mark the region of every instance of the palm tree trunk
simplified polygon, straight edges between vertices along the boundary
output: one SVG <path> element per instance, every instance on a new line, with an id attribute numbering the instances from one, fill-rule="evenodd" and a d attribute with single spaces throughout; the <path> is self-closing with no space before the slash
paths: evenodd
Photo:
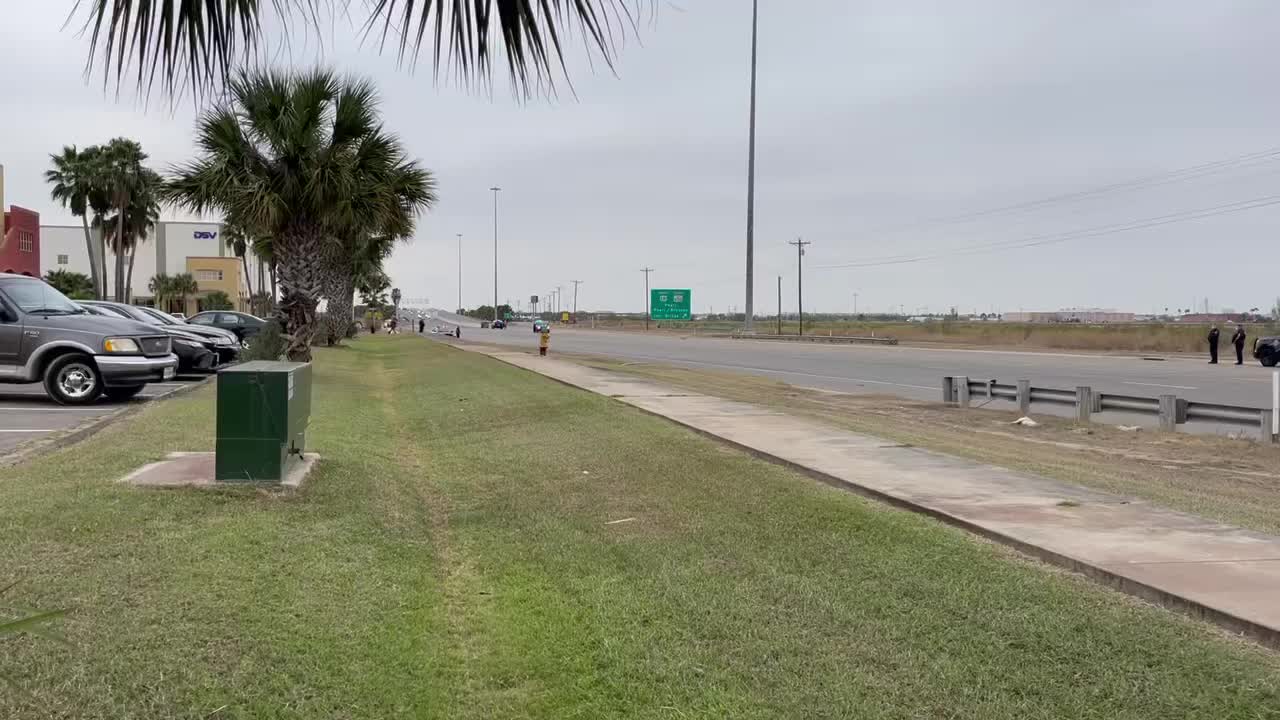
<path id="1" fill-rule="evenodd" d="M 311 344 L 316 328 L 316 308 L 322 289 L 323 260 L 321 254 L 321 234 L 315 227 L 290 227 L 280 239 L 284 241 L 275 249 L 279 264 L 278 275 L 281 297 L 276 311 L 286 342 L 286 358 L 295 362 L 311 362 Z"/>
<path id="2" fill-rule="evenodd" d="M 253 288 L 250 275 L 250 270 L 247 258 L 247 254 L 243 254 L 240 256 L 245 276 L 245 282 L 247 290 L 247 294 L 249 302 L 250 312 L 252 312 L 252 308 Z"/>
<path id="3" fill-rule="evenodd" d="M 93 286 L 94 299 L 99 300 L 104 299 L 98 261 L 95 256 L 94 246 L 87 218 L 87 212 L 81 215 L 85 237 L 87 257 L 89 262 L 91 279 Z"/>
<path id="4" fill-rule="evenodd" d="M 132 279 L 136 254 L 136 242 L 130 250 L 128 263 L 127 274 L 125 285 L 125 302 L 132 302 Z"/>
<path id="5" fill-rule="evenodd" d="M 124 267 L 122 254 L 124 249 L 124 230 L 125 214 L 127 210 L 127 197 L 122 191 L 118 194 L 117 213 L 117 228 L 114 242 L 116 249 L 116 284 L 115 296 L 117 302 L 124 302 Z"/>

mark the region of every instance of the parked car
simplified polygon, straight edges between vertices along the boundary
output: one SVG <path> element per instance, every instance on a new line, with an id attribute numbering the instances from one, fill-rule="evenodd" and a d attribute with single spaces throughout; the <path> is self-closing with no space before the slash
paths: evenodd
<path id="1" fill-rule="evenodd" d="M 1275 367 L 1280 360 L 1280 337 L 1274 336 L 1267 336 L 1255 338 L 1253 348 L 1253 355 L 1264 367 Z"/>
<path id="2" fill-rule="evenodd" d="M 218 342 L 226 343 L 238 351 L 238 344 L 221 336 L 216 339 L 183 330 L 176 324 L 171 326 L 149 313 L 147 308 L 121 303 L 102 301 L 81 301 L 80 305 L 86 308 L 147 324 L 171 337 L 173 351 L 179 362 L 179 372 L 213 371 L 220 364 L 223 356 L 219 353 Z"/>
<path id="3" fill-rule="evenodd" d="M 223 365 L 237 361 L 242 349 L 240 341 L 233 332 L 210 326 L 197 325 L 176 319 L 169 314 L 158 311 L 152 308 L 137 306 L 135 310 L 151 317 L 162 324 L 173 327 L 184 332 L 200 336 L 211 342 L 218 355 L 218 364 Z"/>
<path id="4" fill-rule="evenodd" d="M 171 379 L 176 373 L 178 360 L 172 352 L 170 337 L 150 326 L 127 319 L 92 315 L 40 279 L 0 272 L 0 383 L 42 383 L 53 401 L 66 405 L 81 405 L 92 403 L 104 394 L 112 400 L 126 400 L 137 395 L 147 383 Z"/>
<path id="5" fill-rule="evenodd" d="M 248 346 L 247 340 L 261 331 L 267 321 L 250 314 L 232 311 L 207 311 L 198 313 L 187 319 L 189 324 L 213 327 L 229 331 L 235 334 L 244 348 Z"/>
<path id="6" fill-rule="evenodd" d="M 186 321 L 188 319 L 184 313 L 168 313 L 168 315 L 175 319 L 182 321 Z"/>

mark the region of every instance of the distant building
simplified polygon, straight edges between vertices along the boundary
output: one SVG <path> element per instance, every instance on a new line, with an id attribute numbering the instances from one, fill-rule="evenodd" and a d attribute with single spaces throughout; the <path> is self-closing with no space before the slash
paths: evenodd
<path id="1" fill-rule="evenodd" d="M 136 250 L 130 292 L 130 301 L 141 305 L 154 305 L 154 293 L 150 290 L 152 278 L 161 273 L 169 275 L 192 273 L 200 290 L 188 303 L 187 314 L 202 310 L 202 301 L 210 292 L 223 291 L 238 311 L 249 308 L 249 287 L 256 293 L 264 290 L 266 272 L 251 251 L 246 259 L 252 278 L 245 278 L 244 263 L 227 248 L 220 223 L 202 223 L 163 221 L 156 224 Z M 40 270 L 62 269 L 90 275 L 90 264 L 82 225 L 48 225 L 43 227 L 44 250 Z M 114 297 L 115 254 L 106 249 L 106 289 L 108 297 Z M 93 248 L 102 248 L 100 231 L 90 228 Z M 126 255 L 124 262 L 127 269 L 129 259 Z"/>
<path id="2" fill-rule="evenodd" d="M 0 271 L 33 276 L 40 276 L 40 265 L 41 231 L 38 212 L 11 205 L 9 211 L 4 213 L 3 232 L 3 240 L 0 244 Z"/>
<path id="3" fill-rule="evenodd" d="M 1094 309 L 1072 309 L 1049 312 L 1045 311 L 1028 312 L 1022 311 L 1004 313 L 1002 319 L 1006 322 L 1035 323 L 1076 323 L 1097 324 L 1134 322 L 1137 316 L 1133 313 Z"/>

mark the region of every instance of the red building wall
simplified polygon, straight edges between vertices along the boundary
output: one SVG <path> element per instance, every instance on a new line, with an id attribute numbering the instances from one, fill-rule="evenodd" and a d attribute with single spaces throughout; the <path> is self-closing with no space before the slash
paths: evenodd
<path id="1" fill-rule="evenodd" d="M 3 241 L 0 245 L 0 271 L 29 275 L 35 277 L 40 277 L 40 222 L 38 213 L 18 206 L 11 206 L 10 211 L 4 214 L 4 228 Z"/>

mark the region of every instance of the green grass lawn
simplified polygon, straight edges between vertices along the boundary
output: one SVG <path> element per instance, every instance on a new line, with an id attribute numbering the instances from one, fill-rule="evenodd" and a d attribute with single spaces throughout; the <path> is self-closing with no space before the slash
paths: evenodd
<path id="1" fill-rule="evenodd" d="M 142 490 L 113 483 L 130 469 L 173 450 L 211 449 L 213 393 L 209 390 L 157 405 L 77 447 L 0 473 L 0 586 L 21 577 L 8 602 L 73 611 L 60 627 L 70 646 L 25 636 L 0 642 L 0 718 L 1161 718 L 1280 718 L 1280 659 L 1204 626 L 1028 561 L 950 528 L 821 485 L 621 405 L 418 337 L 373 337 L 317 356 L 312 445 L 325 459 L 302 492 Z"/>

